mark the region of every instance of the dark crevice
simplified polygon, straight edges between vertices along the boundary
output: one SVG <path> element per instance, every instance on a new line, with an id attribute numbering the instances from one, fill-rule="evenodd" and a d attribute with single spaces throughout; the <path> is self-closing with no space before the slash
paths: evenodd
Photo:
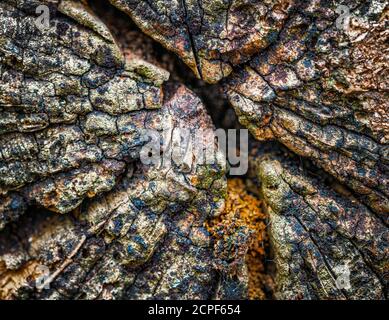
<path id="1" fill-rule="evenodd" d="M 216 128 L 233 129 L 243 128 L 238 121 L 234 111 L 231 107 L 223 90 L 222 84 L 215 84 L 211 85 L 196 77 L 191 69 L 176 55 L 168 50 L 149 36 L 144 34 L 131 20 L 126 14 L 110 4 L 108 0 L 92 1 L 90 6 L 103 22 L 107 24 L 109 28 L 119 43 L 126 32 L 130 31 L 136 33 L 141 41 L 150 48 L 151 53 L 147 60 L 165 69 L 170 72 L 170 81 L 182 83 L 199 96 L 211 117 Z"/>

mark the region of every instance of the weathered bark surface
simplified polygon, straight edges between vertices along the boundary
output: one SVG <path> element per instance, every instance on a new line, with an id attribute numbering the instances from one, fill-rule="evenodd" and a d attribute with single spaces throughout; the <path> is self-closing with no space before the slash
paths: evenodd
<path id="1" fill-rule="evenodd" d="M 218 275 L 210 237 L 203 225 L 206 218 L 212 216 L 220 210 L 225 192 L 224 163 L 222 159 L 214 166 L 201 164 L 183 172 L 179 168 L 143 166 L 139 164 L 127 167 L 127 172 L 112 191 L 84 203 L 77 212 L 63 216 L 44 214 L 29 216 L 18 222 L 16 231 L 6 230 L 0 240 L 0 261 L 4 270 L 0 277 L 3 298 L 75 298 L 96 299 L 129 298 L 133 299 L 158 298 L 182 299 L 189 298 L 211 298 L 218 293 Z M 154 121 L 161 126 L 187 126 L 193 129 L 197 126 L 211 126 L 210 120 L 199 100 L 183 87 L 173 88 L 172 95 L 161 110 L 161 115 L 154 114 Z M 28 282 L 28 278 L 39 279 L 36 268 L 39 264 L 50 268 L 50 275 L 46 280 L 51 289 L 39 291 L 35 287 L 35 281 Z M 222 273 L 227 278 L 229 268 L 225 266 Z M 241 297 L 244 287 L 236 294 Z M 165 154 L 172 150 L 166 149 Z"/>
<path id="2" fill-rule="evenodd" d="M 143 31 L 161 43 L 168 49 L 180 56 L 183 60 L 195 73 L 199 77 L 210 83 L 214 83 L 227 76 L 232 72 L 234 65 L 247 61 L 255 53 L 267 47 L 276 37 L 287 17 L 287 13 L 290 8 L 290 1 L 278 0 L 262 1 L 256 0 L 252 1 L 208 1 L 186 0 L 139 1 L 121 0 L 110 0 L 112 4 L 129 14 L 132 18 Z"/>
<path id="3" fill-rule="evenodd" d="M 354 190 L 362 201 L 379 214 L 384 221 L 388 223 L 389 202 L 388 167 L 388 64 L 386 55 L 388 34 L 385 29 L 387 23 L 385 2 L 367 1 L 353 12 L 360 21 L 352 23 L 348 31 L 338 30 L 335 24 L 334 2 L 327 8 L 320 5 L 314 6 L 309 2 L 300 6 L 296 13 L 290 16 L 276 43 L 239 70 L 226 83 L 226 89 L 230 100 L 242 124 L 248 127 L 258 140 L 277 139 L 297 154 L 312 159 L 314 163 Z"/>
<path id="4" fill-rule="evenodd" d="M 276 297 L 280 299 L 384 299 L 388 294 L 389 229 L 373 212 L 340 186 L 329 184 L 324 174 L 313 174 L 304 169 L 295 162 L 273 154 L 265 154 L 256 159 L 256 169 L 257 177 L 261 182 L 260 187 L 269 215 L 269 234 L 274 252 L 277 270 L 276 279 Z"/>
<path id="5" fill-rule="evenodd" d="M 126 60 L 103 23 L 91 14 L 82 15 L 87 10 L 66 0 L 55 9 L 82 22 L 78 23 L 67 17 L 59 16 L 52 20 L 50 29 L 43 32 L 37 29 L 34 22 L 36 18 L 27 12 L 36 8 L 36 3 L 27 2 L 17 6 L 8 1 L 0 3 L 1 47 L 1 83 L 1 138 L 0 189 L 5 198 L 5 216 L 0 223 L 4 224 L 9 206 L 14 209 L 24 208 L 25 203 L 35 202 L 49 209 L 63 213 L 69 212 L 80 204 L 84 198 L 112 189 L 118 176 L 125 169 L 125 161 L 138 158 L 139 148 L 143 143 L 139 139 L 140 131 L 146 127 L 147 110 L 160 108 L 163 97 L 161 86 L 168 77 L 168 73 L 145 62 L 134 59 Z"/>
<path id="6" fill-rule="evenodd" d="M 192 137 L 198 129 L 212 129 L 213 125 L 201 101 L 183 85 L 163 84 L 168 78 L 168 73 L 118 46 L 105 25 L 84 6 L 73 1 L 51 2 L 53 16 L 50 30 L 42 32 L 35 27 L 32 11 L 39 3 L 8 1 L 0 3 L 0 14 L 1 104 L 1 181 L 0 288 L 0 298 L 107 298 L 164 298 L 175 299 L 180 298 L 245 297 L 246 284 L 236 280 L 237 271 L 229 275 L 228 263 L 219 266 L 213 252 L 213 241 L 204 226 L 204 220 L 222 211 L 226 191 L 225 162 L 218 152 L 212 165 L 204 161 L 175 163 L 172 133 L 175 128 L 188 129 Z M 174 162 L 161 165 L 145 165 L 139 160 L 141 147 L 147 142 L 142 135 L 144 129 L 164 131 L 161 154 Z M 215 143 L 212 136 L 209 140 L 197 141 L 197 148 L 204 149 Z M 30 204 L 40 206 L 23 217 L 19 217 Z M 43 212 L 42 207 L 67 215 Z M 37 283 L 50 287 L 40 291 Z M 244 279 L 246 270 L 240 270 Z"/>
<path id="7" fill-rule="evenodd" d="M 153 299 L 172 299 L 245 298 L 249 296 L 272 297 L 274 274 L 277 299 L 380 299 L 388 297 L 389 252 L 388 119 L 387 6 L 385 0 L 353 1 L 301 1 L 297 0 L 203 1 L 198 0 L 156 1 L 109 0 L 113 6 L 105 12 L 104 5 L 72 0 L 2 0 L 0 4 L 0 299 Z M 225 158 L 217 151 L 214 164 L 206 163 L 192 151 L 184 162 L 175 162 L 174 129 L 187 129 L 192 139 L 197 129 L 213 129 L 214 125 L 204 105 L 196 94 L 202 97 L 217 126 L 237 129 L 239 125 L 227 110 L 227 98 L 242 125 L 248 128 L 256 140 L 276 140 L 301 157 L 299 163 L 289 151 L 275 154 L 262 146 L 252 152 L 252 166 L 245 187 L 258 183 L 263 202 L 256 200 L 240 185 L 237 191 L 227 190 Z M 160 155 L 169 162 L 158 165 L 147 164 L 140 159 L 155 156 L 154 150 L 141 154 L 151 137 L 144 134 L 147 129 L 162 133 Z M 42 4 L 50 6 L 50 27 L 44 30 L 36 26 L 36 8 Z M 349 6 L 353 16 L 349 28 L 338 28 L 344 21 L 335 10 L 340 4 Z M 199 79 L 177 70 L 179 62 L 153 40 L 179 56 Z M 194 146 L 204 151 L 216 146 L 213 134 Z M 267 219 L 271 245 L 264 251 L 258 245 L 268 238 L 262 233 Z M 264 261 L 269 249 L 275 257 L 276 269 L 272 271 Z M 346 274 L 350 276 L 350 286 L 339 287 L 338 279 Z M 268 209 L 265 216 L 259 207 L 261 202 Z M 274 141 L 270 149 L 283 150 Z M 221 87 L 226 93 L 224 100 L 218 92 Z M 131 26 L 130 17 L 142 31 Z"/>
<path id="8" fill-rule="evenodd" d="M 139 1 L 111 0 L 113 4 L 130 15 L 142 30 L 177 54 L 205 81 L 214 83 L 226 77 L 225 86 L 227 94 L 242 124 L 250 129 L 258 140 L 276 139 L 298 154 L 313 159 L 316 164 L 359 193 L 361 199 L 388 222 L 389 201 L 388 172 L 388 69 L 386 55 L 382 53 L 387 51 L 387 14 L 386 1 L 245 1 Z M 337 12 L 339 5 L 348 6 L 351 14 L 350 25 L 342 12 Z"/>

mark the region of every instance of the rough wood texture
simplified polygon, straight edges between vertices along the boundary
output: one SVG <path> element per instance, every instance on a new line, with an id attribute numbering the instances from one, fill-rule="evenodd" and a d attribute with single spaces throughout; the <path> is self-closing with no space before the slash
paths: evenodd
<path id="1" fill-rule="evenodd" d="M 111 0 L 113 4 L 130 15 L 143 31 L 177 54 L 205 81 L 213 83 L 225 78 L 226 92 L 242 124 L 250 129 L 258 140 L 276 139 L 301 156 L 312 158 L 316 164 L 359 193 L 364 202 L 377 212 L 388 222 L 389 201 L 388 170 L 388 65 L 386 56 L 388 35 L 386 30 L 388 13 L 386 1 L 230 1 L 141 1 Z M 345 17 L 337 13 L 339 5 L 348 6 L 351 16 L 349 25 L 344 23 Z"/>
<path id="2" fill-rule="evenodd" d="M 236 282 L 225 266 L 219 272 L 209 234 L 203 226 L 205 219 L 218 213 L 222 207 L 226 190 L 225 163 L 220 154 L 216 154 L 215 163 L 209 165 L 200 161 L 189 167 L 184 163 L 162 166 L 146 166 L 139 161 L 139 150 L 147 141 L 142 140 L 142 130 L 149 129 L 168 132 L 167 139 L 175 128 L 188 128 L 193 136 L 196 129 L 213 129 L 212 122 L 200 100 L 182 84 L 163 84 L 168 78 L 168 73 L 119 49 L 105 25 L 82 6 L 69 1 L 51 4 L 60 12 L 52 20 L 57 25 L 44 34 L 35 28 L 27 3 L 1 2 L 1 24 L 5 29 L 1 36 L 1 101 L 2 127 L 1 144 L 1 188 L 3 196 L 1 203 L 1 227 L 5 228 L 0 236 L 0 298 L 108 298 L 194 298 L 229 297 L 233 292 L 238 298 L 245 295 L 244 285 Z M 49 276 L 43 281 L 50 289 L 38 290 L 35 285 L 42 275 L 41 266 L 49 268 Z M 24 210 L 31 204 L 67 215 L 62 216 L 38 209 L 19 219 Z M 162 141 L 162 152 L 167 158 L 174 150 L 172 141 Z M 198 143 L 200 148 L 209 147 Z"/>
<path id="3" fill-rule="evenodd" d="M 388 8 L 385 0 L 332 1 L 310 0 L 183 0 L 165 1 L 109 0 L 97 3 L 73 0 L 1 0 L 0 5 L 0 299 L 207 299 L 248 298 L 248 289 L 257 296 L 270 297 L 285 299 L 384 299 L 388 297 L 389 220 L 388 155 Z M 233 110 L 242 126 L 247 127 L 257 141 L 274 141 L 269 144 L 251 141 L 250 171 L 245 182 L 261 199 L 266 215 L 270 247 L 260 251 L 261 261 L 249 257 L 259 246 L 253 242 L 251 229 L 262 230 L 249 212 L 250 204 L 232 206 L 234 192 L 227 193 L 227 166 L 222 154 L 216 151 L 214 164 L 207 163 L 191 150 L 188 161 L 149 165 L 141 161 L 143 147 L 151 141 L 145 130 L 162 133 L 160 156 L 170 160 L 177 151 L 173 137 L 175 128 L 187 129 L 192 139 L 198 129 L 239 128 Z M 50 26 L 38 29 L 36 8 L 43 4 L 50 8 Z M 217 146 L 213 134 L 207 139 L 196 141 L 196 148 L 205 151 Z M 339 5 L 348 6 L 351 16 L 350 25 L 338 11 Z M 258 292 L 253 287 L 252 269 L 260 272 Z M 351 282 L 339 287 L 338 279 L 348 275 Z M 240 214 L 239 224 L 235 212 L 226 212 L 225 204 Z M 210 221 L 219 222 L 221 226 L 209 229 Z M 267 262 L 268 255 L 274 256 L 275 266 Z M 239 200 L 254 198 L 247 194 Z M 254 212 L 262 212 L 256 204 Z"/>
<path id="4" fill-rule="evenodd" d="M 368 1 L 355 9 L 354 14 L 361 21 L 353 23 L 347 32 L 336 29 L 334 11 L 335 3 L 327 8 L 313 6 L 308 3 L 300 6 L 298 11 L 289 18 L 276 43 L 255 58 L 235 74 L 226 84 L 228 96 L 237 113 L 242 124 L 248 127 L 258 140 L 277 139 L 297 154 L 312 159 L 314 163 L 354 190 L 362 201 L 380 215 L 382 220 L 388 223 L 389 202 L 388 171 L 388 63 L 386 55 L 382 53 L 387 51 L 387 10 L 384 2 Z"/>
<path id="5" fill-rule="evenodd" d="M 161 43 L 168 49 L 180 56 L 196 75 L 211 83 L 215 83 L 231 73 L 234 65 L 247 61 L 255 53 L 267 47 L 280 30 L 287 16 L 290 1 L 278 0 L 262 1 L 258 0 L 250 1 L 208 1 L 186 0 L 147 1 L 109 0 L 116 6 L 130 15 L 142 30 Z"/>
<path id="6" fill-rule="evenodd" d="M 300 165 L 298 161 L 271 153 L 264 153 L 255 158 L 254 170 L 260 183 L 260 188 L 269 216 L 269 234 L 274 252 L 277 271 L 276 279 L 277 287 L 275 295 L 280 299 L 383 299 L 388 296 L 388 287 L 389 231 L 386 225 L 369 209 L 343 188 L 323 173 L 311 172 L 309 168 Z M 342 284 L 342 276 L 346 282 Z"/>

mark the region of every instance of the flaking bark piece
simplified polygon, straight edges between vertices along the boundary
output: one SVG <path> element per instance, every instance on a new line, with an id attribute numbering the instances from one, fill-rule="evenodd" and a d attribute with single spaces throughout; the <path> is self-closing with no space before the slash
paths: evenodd
<path id="1" fill-rule="evenodd" d="M 108 29 L 93 13 L 88 7 L 77 1 L 16 1 L 8 0 L 0 2 L 0 230 L 7 221 L 16 220 L 28 204 L 38 204 L 53 211 L 65 213 L 77 208 L 84 199 L 111 190 L 115 185 L 120 175 L 125 171 L 126 163 L 139 159 L 139 150 L 145 142 L 140 138 L 147 116 L 146 110 L 152 111 L 161 107 L 163 101 L 162 84 L 170 77 L 167 72 L 141 59 L 126 59 Z M 35 10 L 40 5 L 47 5 L 50 10 L 50 26 L 40 26 Z M 15 210 L 11 216 L 9 208 Z"/>
<path id="2" fill-rule="evenodd" d="M 215 264 L 212 241 L 204 225 L 205 220 L 220 213 L 223 207 L 226 190 L 225 159 L 217 152 L 215 160 L 211 165 L 202 160 L 185 167 L 165 165 L 154 166 L 138 163 L 126 173 L 117 185 L 109 192 L 87 201 L 73 214 L 55 215 L 40 213 L 23 217 L 17 224 L 15 231 L 11 234 L 11 225 L 0 234 L 0 294 L 1 298 L 94 299 L 205 299 L 222 295 L 218 292 L 233 292 L 235 296 L 243 296 L 245 288 L 235 282 L 236 287 L 243 292 L 239 295 L 233 287 L 234 282 L 229 280 L 227 289 L 218 286 L 219 270 Z M 170 85 L 165 88 L 166 98 L 164 106 L 155 112 L 150 128 L 157 130 L 172 130 L 176 128 L 189 128 L 192 138 L 197 129 L 212 129 L 213 125 L 202 103 L 191 91 L 180 85 Z M 42 276 L 42 265 L 50 269 L 44 280 L 49 289 L 38 290 L 35 286 Z M 164 155 L 174 152 L 173 144 L 163 140 L 165 146 L 162 150 Z M 197 141 L 198 146 L 205 149 L 211 147 L 207 142 Z M 229 279 L 228 268 L 224 268 L 223 279 Z"/>
<path id="3" fill-rule="evenodd" d="M 268 1 L 250 0 L 239 1 L 235 0 L 202 1 L 192 0 L 141 1 L 119 0 L 110 0 L 112 4 L 127 13 L 142 30 L 170 50 L 176 53 L 193 71 L 199 77 L 210 83 L 215 83 L 231 73 L 234 65 L 247 61 L 251 56 L 277 39 L 277 34 L 281 29 L 294 0 L 272 0 Z"/>
<path id="4" fill-rule="evenodd" d="M 388 284 L 389 232 L 387 226 L 366 206 L 350 195 L 344 187 L 331 185 L 325 179 L 325 174 L 313 174 L 294 161 L 277 156 L 265 154 L 257 158 L 256 171 L 262 195 L 270 218 L 268 230 L 272 245 L 276 267 L 276 298 L 281 299 L 385 299 L 388 294 Z"/>
<path id="5" fill-rule="evenodd" d="M 388 93 L 388 66 L 387 55 L 382 53 L 388 50 L 388 34 L 385 28 L 388 22 L 385 1 L 368 1 L 358 7 L 359 2 L 342 3 L 350 8 L 350 25 L 342 24 L 343 18 L 336 14 L 335 10 L 339 6 L 339 1 L 328 1 L 326 5 L 316 1 L 300 2 L 284 27 L 277 41 L 266 50 L 260 53 L 226 80 L 225 88 L 230 101 L 243 125 L 247 127 L 258 140 L 276 139 L 299 155 L 310 159 L 317 165 L 351 188 L 358 198 L 380 215 L 382 220 L 388 223 L 389 201 L 388 157 L 389 118 Z"/>

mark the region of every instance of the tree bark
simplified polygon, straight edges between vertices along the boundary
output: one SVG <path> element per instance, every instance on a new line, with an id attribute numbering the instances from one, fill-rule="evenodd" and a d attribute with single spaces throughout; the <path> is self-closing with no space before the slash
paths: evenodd
<path id="1" fill-rule="evenodd" d="M 240 1 L 145 1 L 111 0 L 100 3 L 71 0 L 2 0 L 0 4 L 0 299 L 247 299 L 252 291 L 262 298 L 293 299 L 384 299 L 388 297 L 389 222 L 388 153 L 388 63 L 385 53 L 388 49 L 388 8 L 384 0 L 336 1 L 260 0 Z M 250 132 L 250 165 L 245 184 L 239 184 L 240 196 L 227 189 L 228 165 L 215 136 L 215 126 L 228 129 L 246 127 Z M 175 129 L 186 132 L 196 146 L 183 161 L 177 161 L 177 144 L 184 139 Z M 36 10 L 41 4 L 49 8 L 49 25 L 44 25 Z M 197 155 L 199 151 L 216 150 L 212 164 Z M 268 237 L 254 233 L 263 230 L 265 221 L 270 242 L 263 251 L 258 249 Z"/>

